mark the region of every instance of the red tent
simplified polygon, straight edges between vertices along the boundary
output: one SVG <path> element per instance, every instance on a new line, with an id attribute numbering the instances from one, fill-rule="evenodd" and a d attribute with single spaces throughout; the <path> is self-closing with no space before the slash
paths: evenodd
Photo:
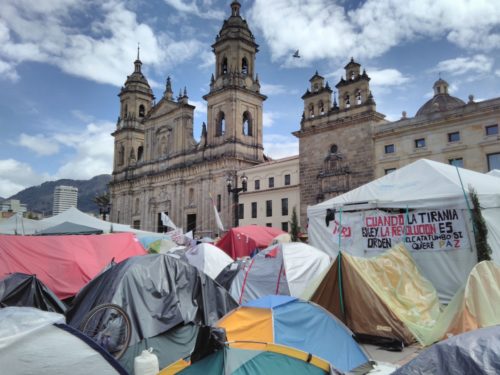
<path id="1" fill-rule="evenodd" d="M 74 295 L 114 259 L 117 263 L 132 256 L 147 254 L 133 233 L 118 233 L 117 234 L 93 235 L 26 236 L 0 235 L 0 280 L 10 273 L 19 272 L 29 274 L 33 274 L 55 293 L 61 299 L 65 299 Z"/>
<path id="2" fill-rule="evenodd" d="M 217 243 L 216 245 L 234 259 L 249 256 L 257 248 L 260 250 L 269 246 L 274 238 L 282 234 L 287 233 L 282 230 L 277 228 L 253 225 L 231 228 Z"/>

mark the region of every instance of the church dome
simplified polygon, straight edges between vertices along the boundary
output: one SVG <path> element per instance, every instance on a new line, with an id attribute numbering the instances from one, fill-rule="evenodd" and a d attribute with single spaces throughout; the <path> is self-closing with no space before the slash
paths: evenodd
<path id="1" fill-rule="evenodd" d="M 444 80 L 440 78 L 439 80 L 435 82 L 433 87 L 434 91 L 434 96 L 423 105 L 420 108 L 417 112 L 416 116 L 426 115 L 431 113 L 448 111 L 449 110 L 459 108 L 465 105 L 465 102 L 458 98 L 453 96 L 449 95 L 448 90 L 448 83 Z"/>
<path id="2" fill-rule="evenodd" d="M 131 75 L 127 76 L 125 83 L 121 91 L 122 93 L 127 92 L 137 91 L 145 93 L 151 95 L 153 95 L 151 88 L 146 78 L 142 72 L 141 67 L 142 67 L 142 63 L 139 57 L 139 47 L 138 49 L 137 58 L 134 62 L 134 71 Z"/>

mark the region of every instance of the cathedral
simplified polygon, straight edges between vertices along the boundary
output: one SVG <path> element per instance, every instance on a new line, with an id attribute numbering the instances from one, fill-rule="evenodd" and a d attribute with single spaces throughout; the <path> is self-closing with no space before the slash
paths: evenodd
<path id="1" fill-rule="evenodd" d="M 215 204 L 223 223 L 231 223 L 235 214 L 234 203 L 227 190 L 228 179 L 236 186 L 242 185 L 236 172 L 263 162 L 263 118 L 262 107 L 266 96 L 261 94 L 255 63 L 258 46 L 246 22 L 240 15 L 240 4 L 234 0 L 231 4 L 231 15 L 224 22 L 212 46 L 216 62 L 215 71 L 210 80 L 209 92 L 203 97 L 207 102 L 207 122 L 203 124 L 200 142 L 196 141 L 193 135 L 194 106 L 189 104 L 186 90 L 174 97 L 171 79 L 167 78 L 163 96 L 156 101 L 147 79 L 141 70 L 142 64 L 138 55 L 134 65 L 134 71 L 127 79 L 119 94 L 120 102 L 120 113 L 115 130 L 112 134 L 114 138 L 114 160 L 112 180 L 110 184 L 111 203 L 111 221 L 130 224 L 134 227 L 150 231 L 164 231 L 160 213 L 165 212 L 177 226 L 187 231 L 194 230 L 197 236 L 213 235 L 217 230 L 214 209 Z"/>

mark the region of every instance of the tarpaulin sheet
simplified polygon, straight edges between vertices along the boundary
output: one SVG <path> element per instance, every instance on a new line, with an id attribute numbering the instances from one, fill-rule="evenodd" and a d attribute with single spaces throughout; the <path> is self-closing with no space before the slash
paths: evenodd
<path id="1" fill-rule="evenodd" d="M 62 300 L 73 296 L 108 264 L 113 260 L 119 262 L 132 256 L 146 254 L 146 252 L 132 233 L 116 233 L 118 234 L 98 235 L 41 236 L 18 236 L 0 235 L 0 279 L 11 273 L 18 272 L 29 274 L 34 274 Z"/>
<path id="2" fill-rule="evenodd" d="M 476 330 L 456 336 L 436 344 L 430 347 L 404 366 L 396 370 L 393 375 L 424 375 L 458 374 L 491 375 L 500 374 L 500 362 L 498 358 L 498 353 L 500 353 L 500 326 L 495 326 Z"/>
<path id="3" fill-rule="evenodd" d="M 68 311 L 67 316 L 68 323 L 74 327 L 79 327 L 85 315 L 94 307 L 104 303 L 114 303 L 124 308 L 131 319 L 132 329 L 130 346 L 145 338 L 154 337 L 180 324 L 197 323 L 208 325 L 212 325 L 228 312 L 238 306 L 226 290 L 202 272 L 185 262 L 163 254 L 151 254 L 146 256 L 133 257 L 115 265 L 101 274 L 93 280 L 76 296 L 72 306 Z"/>
<path id="4" fill-rule="evenodd" d="M 282 234 L 287 233 L 282 230 L 277 228 L 253 225 L 231 228 L 216 244 L 216 245 L 234 259 L 250 256 L 256 249 L 260 250 L 270 246 L 274 238 Z"/>
<path id="5" fill-rule="evenodd" d="M 33 275 L 28 275 L 20 273 L 14 273 L 0 281 L 0 307 L 14 306 L 25 307 L 34 307 L 46 311 L 64 314 L 66 310 L 66 306 L 60 301 L 58 297 Z"/>

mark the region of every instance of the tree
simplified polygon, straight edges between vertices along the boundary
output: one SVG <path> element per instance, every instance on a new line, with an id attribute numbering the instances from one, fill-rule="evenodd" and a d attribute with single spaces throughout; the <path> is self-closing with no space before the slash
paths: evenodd
<path id="1" fill-rule="evenodd" d="M 492 250 L 487 241 L 488 232 L 485 221 L 482 215 L 479 200 L 476 192 L 473 188 L 469 187 L 469 193 L 473 206 L 471 211 L 472 217 L 475 241 L 477 251 L 477 255 L 478 263 L 484 260 L 491 260 L 491 256 Z"/>
<path id="2" fill-rule="evenodd" d="M 290 231 L 291 239 L 294 243 L 299 241 L 300 227 L 298 223 L 298 219 L 296 211 L 296 207 L 294 205 L 292 212 L 292 214 L 290 224 Z"/>

